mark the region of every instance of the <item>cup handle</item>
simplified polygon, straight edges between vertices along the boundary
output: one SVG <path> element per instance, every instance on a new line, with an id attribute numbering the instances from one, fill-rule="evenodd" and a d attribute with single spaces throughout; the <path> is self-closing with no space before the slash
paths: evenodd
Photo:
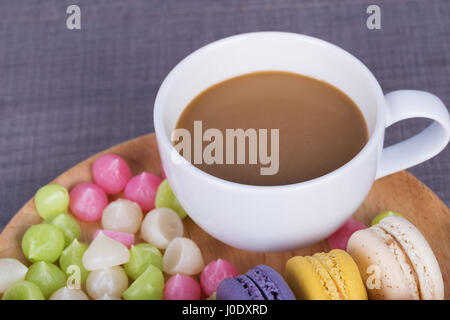
<path id="1" fill-rule="evenodd" d="M 376 177 L 376 179 L 410 167 L 416 165 L 429 159 L 436 155 L 445 148 L 449 141 L 450 137 L 450 120 L 449 113 L 442 101 L 436 96 L 428 92 L 413 90 L 399 90 L 387 94 L 385 97 L 387 104 L 385 122 L 385 128 L 399 121 L 411 118 L 428 118 L 434 120 L 432 124 L 416 135 L 403 141 L 383 149 Z"/>

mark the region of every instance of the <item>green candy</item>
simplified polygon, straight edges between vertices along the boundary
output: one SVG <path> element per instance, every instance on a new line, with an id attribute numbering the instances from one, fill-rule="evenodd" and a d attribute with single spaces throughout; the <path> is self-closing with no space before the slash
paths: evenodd
<path id="1" fill-rule="evenodd" d="M 208 300 L 216 300 L 216 292 L 214 292 L 211 296 L 206 299 Z"/>
<path id="2" fill-rule="evenodd" d="M 42 218 L 46 219 L 56 214 L 67 212 L 69 205 L 70 196 L 67 189 L 59 185 L 53 184 L 48 184 L 48 185 L 41 187 L 37 192 L 34 199 L 36 209 Z"/>
<path id="3" fill-rule="evenodd" d="M 147 269 L 149 265 L 153 265 L 161 270 L 163 265 L 163 260 L 161 252 L 155 247 L 149 244 L 142 243 L 137 245 L 133 245 L 130 250 L 130 259 L 128 263 L 124 264 L 124 267 L 127 274 L 131 279 L 135 280 Z"/>
<path id="4" fill-rule="evenodd" d="M 59 264 L 61 268 L 69 277 L 72 273 L 67 269 L 72 265 L 78 266 L 80 269 L 80 283 L 84 283 L 86 280 L 89 273 L 84 267 L 82 262 L 82 258 L 84 254 L 88 247 L 88 245 L 84 243 L 80 242 L 75 238 L 72 242 L 62 253 L 59 260 Z"/>
<path id="5" fill-rule="evenodd" d="M 173 210 L 178 214 L 181 219 L 184 219 L 187 215 L 186 211 L 183 208 L 176 198 L 169 184 L 167 179 L 162 181 L 157 190 L 155 201 L 156 208 L 169 208 Z"/>
<path id="6" fill-rule="evenodd" d="M 399 216 L 403 217 L 400 213 L 393 211 L 384 211 L 375 216 L 371 222 L 371 226 L 373 226 L 377 224 L 383 219 L 389 216 Z"/>
<path id="7" fill-rule="evenodd" d="M 64 237 L 65 245 L 63 246 L 67 247 L 70 243 L 71 244 L 74 239 L 79 239 L 81 235 L 81 229 L 76 219 L 69 214 L 65 213 L 61 213 L 51 217 L 45 220 L 44 223 L 48 223 L 53 225 L 59 228 L 62 232 Z"/>
<path id="8" fill-rule="evenodd" d="M 56 261 L 59 257 L 64 248 L 64 236 L 62 232 L 58 227 L 48 224 L 39 224 L 31 227 L 27 230 L 22 240 L 22 249 L 25 256 L 31 262 L 45 261 L 51 263 Z"/>
<path id="9" fill-rule="evenodd" d="M 65 286 L 66 284 L 66 274 L 54 264 L 42 261 L 33 264 L 30 266 L 25 278 L 25 280 L 29 281 L 37 285 L 40 289 L 45 298 L 47 299 L 57 290 Z"/>
<path id="10" fill-rule="evenodd" d="M 149 265 L 145 272 L 140 275 L 122 295 L 125 300 L 163 300 L 164 282 L 164 277 L 162 271 L 158 268 L 152 265 Z"/>
<path id="11" fill-rule="evenodd" d="M 41 291 L 39 287 L 35 284 L 29 281 L 23 280 L 16 283 L 8 288 L 4 294 L 1 300 L 44 300 L 44 296 Z"/>

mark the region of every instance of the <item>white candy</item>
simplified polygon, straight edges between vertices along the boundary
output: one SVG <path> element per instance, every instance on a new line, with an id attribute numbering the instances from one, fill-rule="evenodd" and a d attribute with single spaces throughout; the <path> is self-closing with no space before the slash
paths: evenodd
<path id="1" fill-rule="evenodd" d="M 4 293 L 10 286 L 17 282 L 25 279 L 25 276 L 28 270 L 28 268 L 18 260 L 10 258 L 4 258 L 0 260 L 0 293 Z"/>
<path id="2" fill-rule="evenodd" d="M 170 241 L 177 237 L 181 237 L 183 234 L 183 224 L 178 215 L 172 210 L 168 208 L 158 208 L 149 212 L 144 219 L 141 228 L 141 235 L 144 240 L 158 248 L 165 249 L 168 245 Z"/>
<path id="3" fill-rule="evenodd" d="M 59 289 L 53 293 L 49 299 L 50 300 L 89 300 L 88 296 L 81 290 L 77 289 L 71 289 L 66 286 Z"/>
<path id="4" fill-rule="evenodd" d="M 94 300 L 121 300 L 120 298 L 108 295 L 109 294 L 106 294 L 102 296 Z"/>
<path id="5" fill-rule="evenodd" d="M 119 266 L 115 266 L 107 269 L 97 270 L 90 272 L 86 281 L 86 288 L 88 293 L 90 297 L 94 299 L 111 300 L 119 299 L 122 294 L 128 287 L 128 278 L 123 268 Z"/>
<path id="6" fill-rule="evenodd" d="M 163 271 L 171 275 L 178 273 L 189 275 L 194 275 L 201 272 L 204 266 L 203 258 L 199 247 L 191 239 L 179 237 L 172 240 L 169 244 L 163 256 Z"/>
<path id="7" fill-rule="evenodd" d="M 130 258 L 130 253 L 126 246 L 119 242 L 110 238 L 102 233 L 104 232 L 100 232 L 97 236 L 91 243 L 87 250 L 85 252 L 82 259 L 83 265 L 88 271 L 104 269 L 115 266 L 123 264 L 128 262 Z"/>
<path id="8" fill-rule="evenodd" d="M 128 233 L 134 234 L 139 230 L 143 218 L 143 214 L 140 206 L 136 203 L 129 200 L 123 199 L 119 199 L 113 202 L 112 202 L 104 209 L 102 217 L 102 224 L 104 229 Z"/>

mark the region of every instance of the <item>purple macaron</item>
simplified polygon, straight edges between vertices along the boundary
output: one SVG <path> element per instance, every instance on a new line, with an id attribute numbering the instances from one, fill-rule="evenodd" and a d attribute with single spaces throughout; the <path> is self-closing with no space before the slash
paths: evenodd
<path id="1" fill-rule="evenodd" d="M 265 265 L 259 265 L 245 273 L 235 278 L 228 278 L 222 281 L 218 287 L 216 295 L 216 300 L 295 300 L 295 297 L 291 290 L 281 275 L 271 268 Z"/>

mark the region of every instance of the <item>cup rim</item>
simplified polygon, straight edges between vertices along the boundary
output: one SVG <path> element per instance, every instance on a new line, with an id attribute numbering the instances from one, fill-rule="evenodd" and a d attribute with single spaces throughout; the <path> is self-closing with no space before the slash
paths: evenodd
<path id="1" fill-rule="evenodd" d="M 340 174 L 342 172 L 347 170 L 355 163 L 365 156 L 378 142 L 379 137 L 384 129 L 384 94 L 378 82 L 372 72 L 368 69 L 366 65 L 353 55 L 340 47 L 329 42 L 318 38 L 302 34 L 289 32 L 269 31 L 263 31 L 259 32 L 252 32 L 239 34 L 217 40 L 206 45 L 196 50 L 188 55 L 175 65 L 164 79 L 157 93 L 154 104 L 153 119 L 155 132 L 158 138 L 158 144 L 160 143 L 176 157 L 176 161 L 181 165 L 185 166 L 186 170 L 190 170 L 212 183 L 248 190 L 253 190 L 264 191 L 278 189 L 293 189 L 306 187 L 321 183 Z M 281 185 L 250 185 L 226 180 L 212 175 L 206 172 L 201 170 L 188 161 L 177 152 L 172 144 L 170 139 L 167 135 L 162 122 L 163 99 L 169 89 L 170 83 L 181 67 L 197 56 L 200 55 L 214 47 L 225 45 L 230 42 L 235 41 L 242 40 L 249 37 L 256 37 L 273 36 L 290 37 L 294 40 L 301 40 L 328 47 L 341 52 L 346 55 L 364 71 L 369 75 L 370 84 L 376 92 L 377 117 L 375 127 L 367 142 L 361 150 L 349 161 L 340 167 L 324 175 L 305 181 L 291 184 Z"/>

